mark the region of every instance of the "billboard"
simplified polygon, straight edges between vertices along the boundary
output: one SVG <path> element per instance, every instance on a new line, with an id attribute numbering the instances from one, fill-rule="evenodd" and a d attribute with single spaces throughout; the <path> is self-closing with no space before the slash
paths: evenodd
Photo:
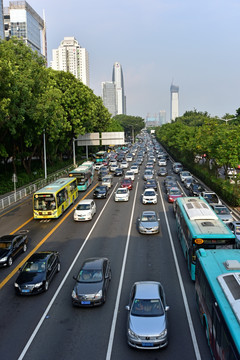
<path id="1" fill-rule="evenodd" d="M 104 145 L 123 145 L 125 142 L 124 132 L 102 132 L 101 134 L 99 133 L 88 133 L 84 135 L 79 135 L 77 139 L 77 145 L 80 146 Z"/>

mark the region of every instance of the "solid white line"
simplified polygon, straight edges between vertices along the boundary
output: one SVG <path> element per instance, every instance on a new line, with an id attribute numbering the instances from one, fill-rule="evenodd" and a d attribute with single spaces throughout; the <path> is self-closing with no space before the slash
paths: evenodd
<path id="1" fill-rule="evenodd" d="M 132 224 L 134 211 L 136 200 L 136 196 L 138 187 L 138 183 L 137 182 L 136 191 L 134 197 L 133 205 L 130 219 L 127 238 L 124 255 L 120 277 L 117 295 L 115 305 L 112 323 L 109 339 L 107 352 L 106 356 L 106 360 L 110 360 L 111 359 L 111 355 L 114 338 L 114 336 L 116 325 L 117 318 L 120 299 L 123 281 L 126 264 L 127 257 L 131 231 Z"/>
<path id="2" fill-rule="evenodd" d="M 163 207 L 164 214 L 167 226 L 172 251 L 176 269 L 179 282 L 182 294 L 185 309 L 187 317 L 189 327 L 192 339 L 194 349 L 196 357 L 197 360 L 201 360 L 201 357 L 198 345 L 194 328 L 191 316 L 187 298 L 181 274 L 180 268 L 178 262 L 176 253 L 170 228 L 166 212 L 166 210 L 163 199 L 161 189 L 159 184 L 158 182 L 159 192 L 160 194 Z"/>
<path id="3" fill-rule="evenodd" d="M 49 312 L 53 304 L 62 288 L 66 281 L 70 273 L 78 258 L 83 250 L 93 231 L 101 216 L 112 196 L 117 185 L 117 183 L 102 209 L 91 229 L 82 245 L 68 270 L 50 302 L 47 307 L 32 334 L 24 348 L 19 357 L 18 360 L 22 360 L 27 352 L 38 332 L 42 324 Z"/>

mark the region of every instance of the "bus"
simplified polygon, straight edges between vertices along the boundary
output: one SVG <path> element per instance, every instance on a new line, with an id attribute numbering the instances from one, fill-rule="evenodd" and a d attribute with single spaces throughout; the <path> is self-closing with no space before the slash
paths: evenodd
<path id="1" fill-rule="evenodd" d="M 192 280 L 195 280 L 196 251 L 200 248 L 210 249 L 223 248 L 235 248 L 235 237 L 231 230 L 228 228 L 216 214 L 207 202 L 202 197 L 182 197 L 175 200 L 174 208 L 176 216 L 177 230 L 177 236 L 180 241 L 183 252 Z"/>
<path id="2" fill-rule="evenodd" d="M 236 249 L 221 249 L 209 250 L 201 249 L 196 252 L 196 277 L 195 288 L 197 305 L 203 327 L 214 359 L 217 360 L 240 360 L 240 250 Z"/>
<path id="3" fill-rule="evenodd" d="M 108 153 L 105 151 L 101 151 L 97 152 L 97 153 L 93 155 L 94 159 L 95 162 L 97 163 L 101 163 L 107 160 L 108 156 Z"/>
<path id="4" fill-rule="evenodd" d="M 77 199 L 78 195 L 77 181 L 76 178 L 61 178 L 57 180 L 40 189 L 33 194 L 33 213 L 34 219 L 49 219 L 56 218 L 60 217 L 65 210 Z"/>
<path id="5" fill-rule="evenodd" d="M 69 177 L 73 177 L 77 179 L 77 186 L 79 191 L 84 191 L 91 185 L 93 181 L 94 171 L 94 163 L 90 161 L 87 161 L 85 162 L 73 170 L 69 172 Z"/>

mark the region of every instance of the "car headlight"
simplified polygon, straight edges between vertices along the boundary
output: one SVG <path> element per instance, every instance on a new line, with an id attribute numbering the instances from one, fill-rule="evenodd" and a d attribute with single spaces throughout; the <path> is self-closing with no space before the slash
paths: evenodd
<path id="1" fill-rule="evenodd" d="M 72 293 L 71 297 L 72 295 L 72 298 L 77 299 L 77 295 L 75 290 L 73 290 Z"/>
<path id="2" fill-rule="evenodd" d="M 151 229 L 153 230 L 158 230 L 158 226 L 156 226 Z"/>
<path id="3" fill-rule="evenodd" d="M 43 282 L 41 282 L 36 284 L 35 283 L 34 288 L 38 288 L 42 286 Z"/>
<path id="4" fill-rule="evenodd" d="M 145 230 L 145 227 L 141 225 L 139 225 L 139 230 Z"/>
<path id="5" fill-rule="evenodd" d="M 128 333 L 130 337 L 137 339 L 139 338 L 137 334 L 130 329 L 128 329 Z"/>
<path id="6" fill-rule="evenodd" d="M 8 258 L 6 257 L 8 256 L 2 258 L 1 257 L 0 262 L 6 262 Z"/>
<path id="7" fill-rule="evenodd" d="M 15 281 L 14 286 L 14 287 L 19 288 L 19 286 Z"/>
<path id="8" fill-rule="evenodd" d="M 102 290 L 98 291 L 95 295 L 95 299 L 101 299 L 102 297 Z"/>
<path id="9" fill-rule="evenodd" d="M 166 337 L 167 335 L 167 329 L 166 329 L 161 333 L 160 334 L 158 337 L 158 339 L 161 339 Z"/>

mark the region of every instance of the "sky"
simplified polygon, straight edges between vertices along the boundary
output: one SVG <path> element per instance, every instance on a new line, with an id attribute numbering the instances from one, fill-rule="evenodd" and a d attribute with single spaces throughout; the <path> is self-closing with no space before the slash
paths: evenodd
<path id="1" fill-rule="evenodd" d="M 90 65 L 90 87 L 97 96 L 101 96 L 101 82 L 112 80 L 112 71 L 114 62 L 120 62 L 123 72 L 128 115 L 145 117 L 154 116 L 161 110 L 166 110 L 168 121 L 170 116 L 170 87 L 172 83 L 179 86 L 179 117 L 187 111 L 197 110 L 222 118 L 227 113 L 235 115 L 240 105 L 240 27 L 239 17 L 240 11 L 240 0 L 96 0 L 28 0 L 29 5 L 42 17 L 44 9 L 47 29 L 48 65 L 52 58 L 52 49 L 57 49 L 65 36 L 74 36 L 81 46 L 88 50 Z M 9 2 L 4 0 L 4 6 L 8 6 Z"/>

